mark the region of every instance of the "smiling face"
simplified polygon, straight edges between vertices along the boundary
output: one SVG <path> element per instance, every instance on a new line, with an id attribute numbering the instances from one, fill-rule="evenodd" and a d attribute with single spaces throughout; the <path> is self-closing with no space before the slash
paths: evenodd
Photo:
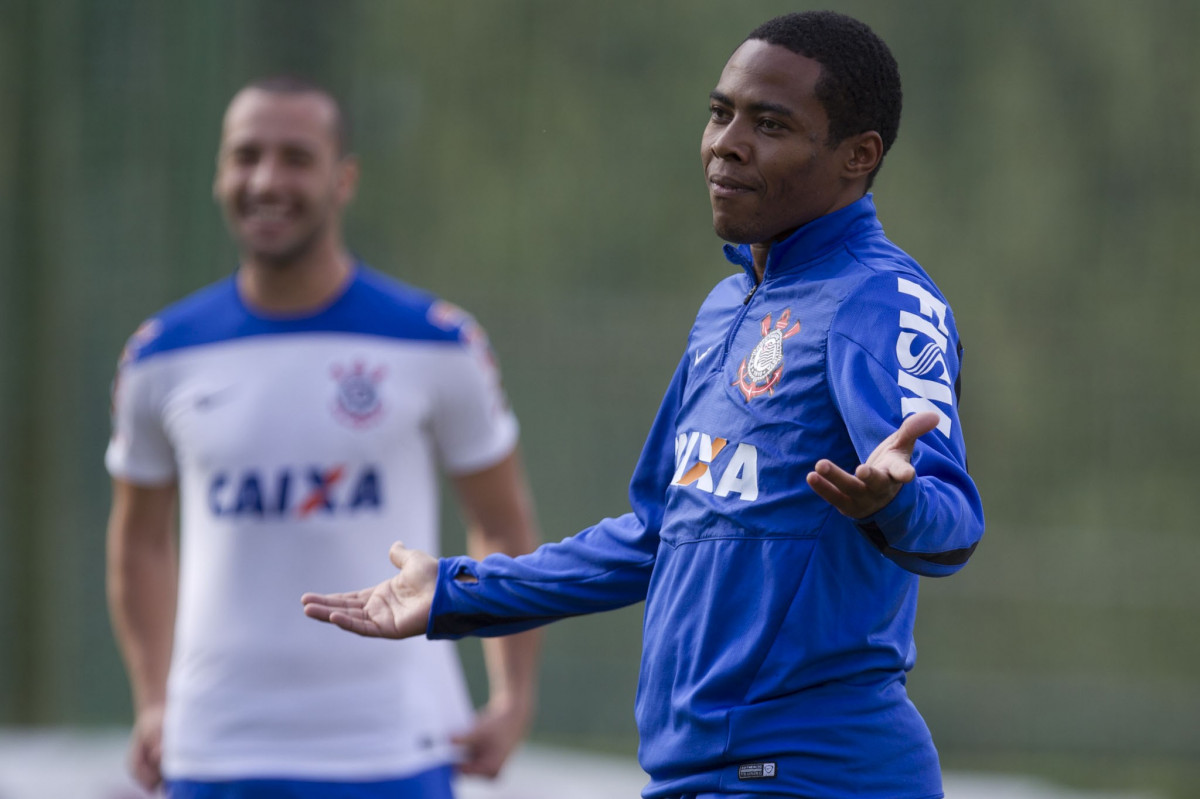
<path id="1" fill-rule="evenodd" d="M 861 169 L 860 137 L 853 136 L 832 145 L 828 142 L 828 118 L 814 91 L 823 69 L 818 62 L 778 45 L 750 38 L 730 57 L 710 98 L 710 118 L 702 137 L 702 160 L 708 184 L 716 234 L 732 243 L 761 244 L 779 241 L 804 224 L 858 200 L 866 191 L 866 179 Z"/>
<path id="2" fill-rule="evenodd" d="M 354 161 L 340 153 L 336 129 L 336 106 L 319 92 L 275 92 L 251 88 L 236 94 L 225 115 L 213 192 L 245 261 L 283 267 L 329 247 L 332 253 L 341 247 L 341 215 L 354 193 L 356 174 Z"/>

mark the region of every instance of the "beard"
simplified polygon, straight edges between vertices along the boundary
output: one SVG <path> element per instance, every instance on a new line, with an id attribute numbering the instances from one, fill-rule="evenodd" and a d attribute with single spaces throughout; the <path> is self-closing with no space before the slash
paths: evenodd
<path id="1" fill-rule="evenodd" d="M 328 220 L 322 220 L 305 229 L 298 231 L 292 239 L 276 242 L 270 245 L 266 245 L 256 242 L 253 236 L 240 234 L 236 228 L 233 231 L 239 250 L 244 256 L 273 269 L 283 270 L 303 260 L 317 248 L 319 241 L 323 238 L 328 226 Z"/>
<path id="2" fill-rule="evenodd" d="M 310 253 L 316 249 L 316 244 L 323 232 L 323 228 L 318 228 L 306 232 L 302 237 L 285 246 L 269 249 L 256 249 L 244 246 L 244 250 L 258 261 L 274 269 L 283 270 L 303 260 Z"/>

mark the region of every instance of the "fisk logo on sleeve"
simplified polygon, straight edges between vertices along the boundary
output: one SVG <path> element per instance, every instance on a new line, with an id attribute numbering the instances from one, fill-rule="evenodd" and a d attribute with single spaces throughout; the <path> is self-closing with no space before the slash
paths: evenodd
<path id="1" fill-rule="evenodd" d="M 943 435 L 950 437 L 952 423 L 950 415 L 940 406 L 953 407 L 953 379 L 945 360 L 949 338 L 949 332 L 945 322 L 947 306 L 918 284 L 903 278 L 898 278 L 898 291 L 917 299 L 918 312 L 901 311 L 899 315 L 899 333 L 896 346 L 896 354 L 900 368 L 896 377 L 900 388 L 913 394 L 901 397 L 901 411 L 903 418 L 922 411 L 934 411 L 940 418 L 937 428 Z"/>

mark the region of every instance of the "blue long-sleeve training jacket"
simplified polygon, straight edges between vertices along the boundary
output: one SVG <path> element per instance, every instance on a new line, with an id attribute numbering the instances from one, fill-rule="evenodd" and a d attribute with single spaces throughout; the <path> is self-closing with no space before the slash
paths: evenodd
<path id="1" fill-rule="evenodd" d="M 771 248 L 762 282 L 756 286 L 749 247 L 726 246 L 727 257 L 746 271 L 721 281 L 703 303 L 634 472 L 630 489 L 631 511 L 519 558 L 443 559 L 427 632 L 430 638 L 509 634 L 562 618 L 645 601 L 643 654 L 636 703 L 640 763 L 652 779 L 642 795 L 657 798 L 699 792 L 891 799 L 929 799 L 942 796 L 940 769 L 928 728 L 905 694 L 905 677 L 915 660 L 913 633 L 919 575 L 946 576 L 964 565 L 983 533 L 982 503 L 968 472 L 957 406 L 960 348 L 952 312 L 921 266 L 884 237 L 870 196 L 810 223 Z M 806 476 L 823 457 L 852 472 L 909 414 L 928 410 L 940 415 L 939 427 L 919 439 L 912 457 L 917 474 L 883 510 L 863 520 L 847 519 L 808 488 Z"/>

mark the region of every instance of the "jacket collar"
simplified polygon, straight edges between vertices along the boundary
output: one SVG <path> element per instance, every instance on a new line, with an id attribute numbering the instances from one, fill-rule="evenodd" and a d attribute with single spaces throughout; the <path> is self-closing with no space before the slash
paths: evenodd
<path id="1" fill-rule="evenodd" d="M 851 238 L 869 231 L 881 231 L 882 227 L 878 221 L 872 195 L 869 193 L 854 203 L 812 221 L 800 227 L 787 238 L 772 245 L 768 255 L 764 278 L 800 268 L 825 256 Z M 724 254 L 730 262 L 741 267 L 755 280 L 752 255 L 749 244 L 724 244 Z"/>

